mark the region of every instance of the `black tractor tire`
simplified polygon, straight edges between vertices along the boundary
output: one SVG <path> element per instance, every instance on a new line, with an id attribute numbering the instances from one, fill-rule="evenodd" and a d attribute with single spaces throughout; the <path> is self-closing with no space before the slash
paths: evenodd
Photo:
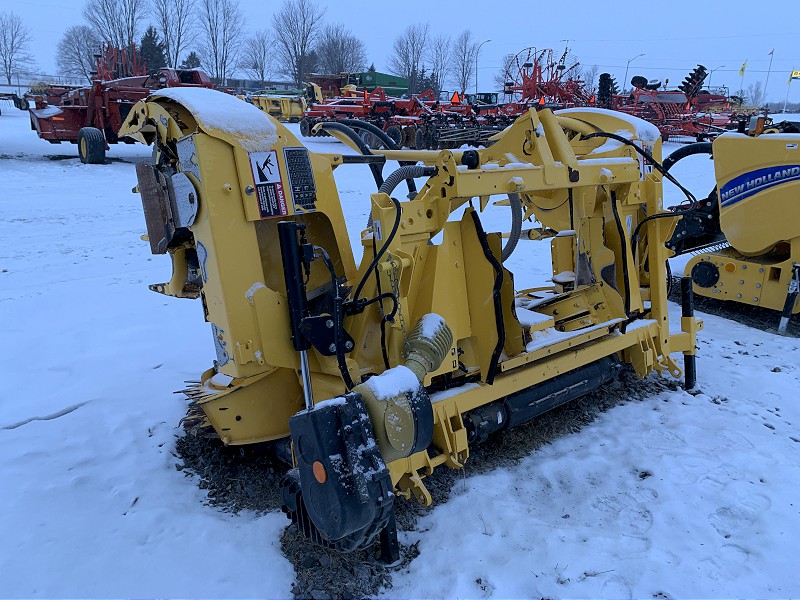
<path id="1" fill-rule="evenodd" d="M 440 130 L 432 126 L 429 131 L 430 131 L 430 144 L 429 142 L 430 149 L 435 150 L 439 149 L 440 141 Z"/>
<path id="2" fill-rule="evenodd" d="M 102 131 L 93 127 L 85 127 L 80 129 L 77 140 L 79 157 L 82 163 L 87 164 L 105 164 L 106 141 Z"/>
<path id="3" fill-rule="evenodd" d="M 427 149 L 426 144 L 425 135 L 425 131 L 422 127 L 416 129 L 415 136 L 415 148 L 418 150 L 422 150 Z"/>
<path id="4" fill-rule="evenodd" d="M 415 140 L 416 132 L 416 128 L 414 125 L 410 125 L 403 128 L 403 137 L 401 146 L 406 147 L 410 149 L 414 149 Z"/>
<path id="5" fill-rule="evenodd" d="M 311 137 L 311 126 L 308 118 L 301 119 L 299 124 L 300 126 L 300 130 L 301 136 L 306 137 Z"/>
<path id="6" fill-rule="evenodd" d="M 386 133 L 391 140 L 400 148 L 403 136 L 402 134 L 402 130 L 397 126 L 392 125 L 387 128 Z"/>
<path id="7" fill-rule="evenodd" d="M 374 134 L 367 130 L 361 130 L 360 135 L 364 143 L 368 148 L 373 149 L 380 147 L 381 143 Z"/>

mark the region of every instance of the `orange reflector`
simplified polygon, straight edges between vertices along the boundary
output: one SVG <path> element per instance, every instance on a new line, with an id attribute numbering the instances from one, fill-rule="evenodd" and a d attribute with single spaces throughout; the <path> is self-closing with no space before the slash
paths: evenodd
<path id="1" fill-rule="evenodd" d="M 324 467 L 320 461 L 315 461 L 312 466 L 312 469 L 316 480 L 321 484 L 327 482 L 327 475 L 326 471 Z"/>
<path id="2" fill-rule="evenodd" d="M 736 270 L 736 266 L 734 264 L 730 263 L 728 263 L 727 265 L 726 263 L 725 270 L 728 272 L 733 272 Z"/>

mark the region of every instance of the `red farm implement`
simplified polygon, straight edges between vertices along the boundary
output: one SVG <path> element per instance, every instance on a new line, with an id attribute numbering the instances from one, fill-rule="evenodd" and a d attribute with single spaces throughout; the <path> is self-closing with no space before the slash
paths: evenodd
<path id="1" fill-rule="evenodd" d="M 649 81 L 641 76 L 634 76 L 631 80 L 632 89 L 628 92 L 621 94 L 617 92 L 615 83 L 608 73 L 601 74 L 598 96 L 598 106 L 609 108 L 639 117 L 652 123 L 658 127 L 664 140 L 670 139 L 677 140 L 685 139 L 700 140 L 711 139 L 733 124 L 732 114 L 726 88 L 719 88 L 710 90 L 702 87 L 707 75 L 706 68 L 699 64 L 685 79 L 677 89 L 668 89 L 659 81 Z"/>
<path id="2" fill-rule="evenodd" d="M 553 49 L 538 49 L 530 47 L 518 52 L 507 66 L 504 93 L 511 97 L 511 101 L 503 106 L 505 114 L 520 114 L 531 107 L 564 108 L 589 105 L 594 101 L 591 91 L 586 89 L 579 70 L 580 65 L 567 48 L 557 60 Z"/>
<path id="3" fill-rule="evenodd" d="M 77 143 L 80 161 L 93 164 L 105 162 L 105 154 L 108 144 L 133 143 L 131 138 L 120 138 L 117 133 L 134 104 L 156 90 L 171 87 L 214 87 L 207 75 L 200 70 L 187 70 L 163 69 L 147 74 L 144 66 L 135 54 L 107 48 L 99 59 L 97 72 L 89 86 L 74 88 L 52 86 L 33 95 L 35 106 L 29 109 L 32 129 L 36 131 L 39 137 L 55 144 L 62 142 Z"/>
<path id="4" fill-rule="evenodd" d="M 498 117 L 491 115 L 485 116 L 477 114 L 471 105 L 456 97 L 451 101 L 439 101 L 431 90 L 406 98 L 388 97 L 382 88 L 377 88 L 371 92 L 346 90 L 339 96 L 321 103 L 315 103 L 305 112 L 300 124 L 302 136 L 325 135 L 326 123 L 354 119 L 367 122 L 381 129 L 397 145 L 416 149 L 449 148 L 458 147 L 464 144 L 478 145 L 487 143 L 489 137 L 511 122 L 504 118 L 502 128 L 496 124 Z M 378 140 L 365 131 L 364 138 L 368 145 L 378 144 Z"/>
<path id="5" fill-rule="evenodd" d="M 23 97 L 21 97 L 14 93 L 0 93 L 0 102 L 5 102 L 11 104 L 15 107 L 21 110 L 27 110 L 28 104 L 27 100 Z"/>

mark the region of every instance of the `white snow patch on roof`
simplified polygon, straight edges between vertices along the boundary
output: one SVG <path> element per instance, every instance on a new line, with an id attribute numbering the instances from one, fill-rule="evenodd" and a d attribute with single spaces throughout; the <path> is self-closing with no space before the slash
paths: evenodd
<path id="1" fill-rule="evenodd" d="M 245 294 L 245 298 L 249 301 L 250 305 L 254 303 L 254 295 L 258 289 L 266 287 L 262 282 L 256 282 L 251 286 Z"/>
<path id="2" fill-rule="evenodd" d="M 639 319 L 627 325 L 625 329 L 627 333 L 628 332 L 643 328 L 647 328 L 653 324 L 657 323 L 657 321 L 653 319 Z"/>
<path id="3" fill-rule="evenodd" d="M 566 271 L 563 271 L 557 274 L 552 277 L 552 281 L 555 283 L 563 284 L 575 281 L 576 277 L 575 272 L 570 270 Z"/>
<path id="4" fill-rule="evenodd" d="M 460 386 L 451 388 L 430 394 L 431 403 L 435 403 L 460 394 L 470 390 L 476 389 L 481 387 L 481 385 L 477 383 L 467 383 Z"/>
<path id="5" fill-rule="evenodd" d="M 628 157 L 609 157 L 607 158 L 579 159 L 579 164 L 584 165 L 620 165 L 632 163 L 637 163 L 635 159 Z"/>
<path id="6" fill-rule="evenodd" d="M 380 374 L 372 377 L 363 384 L 369 388 L 378 400 L 385 400 L 394 396 L 400 393 L 415 390 L 420 386 L 420 382 L 412 371 L 406 367 L 401 365 L 387 370 Z"/>
<path id="7" fill-rule="evenodd" d="M 346 398 L 340 396 L 325 400 L 315 403 L 314 410 L 320 409 L 331 406 L 338 405 L 343 405 L 347 403 Z"/>
<path id="8" fill-rule="evenodd" d="M 197 119 L 204 130 L 217 130 L 238 139 L 242 147 L 249 152 L 269 150 L 277 141 L 277 130 L 275 125 L 265 113 L 256 107 L 227 93 L 205 88 L 167 88 L 159 91 L 151 97 L 164 97 L 176 101 L 188 109 Z"/>
<path id="9" fill-rule="evenodd" d="M 515 313 L 520 324 L 524 326 L 532 326 L 554 320 L 552 319 L 554 318 L 549 315 L 530 310 L 519 306 L 515 307 Z"/>
<path id="10" fill-rule="evenodd" d="M 526 346 L 526 351 L 531 352 L 544 347 L 579 336 L 583 334 L 610 327 L 621 322 L 622 319 L 617 318 L 589 327 L 568 332 L 560 332 L 553 328 L 533 332 L 531 341 Z"/>
<path id="11" fill-rule="evenodd" d="M 421 335 L 426 338 L 429 339 L 433 338 L 439 328 L 446 326 L 444 318 L 435 313 L 428 313 L 423 316 L 421 320 Z"/>
<path id="12" fill-rule="evenodd" d="M 554 111 L 558 115 L 568 115 L 574 113 L 589 113 L 606 115 L 615 117 L 623 120 L 629 123 L 635 133 L 635 138 L 649 142 L 654 142 L 662 136 L 659 129 L 654 125 L 640 118 L 621 112 L 598 108 L 586 107 L 588 108 L 571 108 Z"/>
<path id="13" fill-rule="evenodd" d="M 36 117 L 41 118 L 48 118 L 62 113 L 63 112 L 59 107 L 55 106 L 46 106 L 45 108 L 39 109 L 31 109 L 31 111 Z"/>

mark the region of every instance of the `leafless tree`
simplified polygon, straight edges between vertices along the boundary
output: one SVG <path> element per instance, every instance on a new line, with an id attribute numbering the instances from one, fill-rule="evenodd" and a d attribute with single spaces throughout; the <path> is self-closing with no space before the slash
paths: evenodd
<path id="1" fill-rule="evenodd" d="M 12 12 L 0 14 L 0 66 L 8 84 L 11 84 L 12 75 L 31 65 L 33 61 L 29 53 L 29 48 L 31 41 L 29 29 L 23 23 L 19 16 Z"/>
<path id="2" fill-rule="evenodd" d="M 449 35 L 444 34 L 440 34 L 433 39 L 427 49 L 426 58 L 431 70 L 431 76 L 435 84 L 434 92 L 438 95 L 443 89 L 451 67 L 451 39 Z"/>
<path id="3" fill-rule="evenodd" d="M 274 44 L 274 39 L 270 31 L 261 29 L 255 32 L 254 35 L 246 40 L 242 51 L 239 66 L 247 75 L 257 80 L 263 85 L 269 78 L 272 74 L 273 64 L 272 59 Z"/>
<path id="4" fill-rule="evenodd" d="M 201 0 L 198 18 L 201 32 L 200 47 L 203 63 L 210 76 L 224 86 L 228 78 L 236 68 L 241 47 L 243 31 L 243 19 L 239 5 L 239 0 Z"/>
<path id="5" fill-rule="evenodd" d="M 472 34 L 470 30 L 464 30 L 455 40 L 453 51 L 453 82 L 463 95 L 466 91 L 470 82 L 474 78 L 475 72 L 476 44 L 473 40 Z"/>
<path id="6" fill-rule="evenodd" d="M 418 92 L 418 79 L 421 72 L 421 65 L 422 59 L 426 52 L 429 42 L 430 28 L 428 23 L 418 23 L 409 26 L 399 35 L 395 39 L 393 43 L 393 51 L 388 60 L 389 69 L 392 73 L 409 79 L 409 90 L 412 94 Z"/>
<path id="7" fill-rule="evenodd" d="M 756 82 L 748 84 L 747 91 L 745 97 L 748 104 L 754 107 L 760 107 L 764 101 L 765 95 L 762 81 L 756 81 Z"/>
<path id="8" fill-rule="evenodd" d="M 595 64 L 590 66 L 584 66 L 577 75 L 581 79 L 583 80 L 585 89 L 592 94 L 596 93 L 597 82 L 599 71 L 599 67 Z"/>
<path id="9" fill-rule="evenodd" d="M 506 54 L 503 58 L 500 70 L 495 73 L 493 80 L 498 90 L 505 90 L 507 84 L 515 81 L 517 74 L 514 69 L 515 63 L 515 54 Z"/>
<path id="10" fill-rule="evenodd" d="M 302 85 L 310 70 L 310 66 L 313 61 L 312 52 L 319 33 L 320 25 L 325 12 L 314 0 L 284 0 L 280 9 L 273 14 L 273 27 L 277 41 L 276 48 L 278 60 L 282 73 L 291 78 L 298 87 Z"/>
<path id="11" fill-rule="evenodd" d="M 143 23 L 147 11 L 146 0 L 88 0 L 83 12 L 84 18 L 102 40 L 109 42 L 114 48 L 130 48 L 139 41 Z"/>
<path id="12" fill-rule="evenodd" d="M 57 47 L 56 63 L 61 74 L 85 78 L 90 81 L 92 72 L 96 69 L 96 63 L 94 55 L 100 52 L 101 40 L 91 27 L 84 25 L 70 26 L 65 32 Z"/>
<path id="13" fill-rule="evenodd" d="M 195 0 L 152 0 L 151 11 L 157 23 L 157 28 L 165 47 L 165 53 L 168 66 L 174 68 L 178 66 L 181 54 L 191 44 L 195 37 L 195 24 L 196 4 Z"/>
<path id="14" fill-rule="evenodd" d="M 350 73 L 364 70 L 367 58 L 365 45 L 341 24 L 328 24 L 322 30 L 316 45 L 316 51 L 319 61 L 318 65 L 319 69 L 326 73 Z"/>

